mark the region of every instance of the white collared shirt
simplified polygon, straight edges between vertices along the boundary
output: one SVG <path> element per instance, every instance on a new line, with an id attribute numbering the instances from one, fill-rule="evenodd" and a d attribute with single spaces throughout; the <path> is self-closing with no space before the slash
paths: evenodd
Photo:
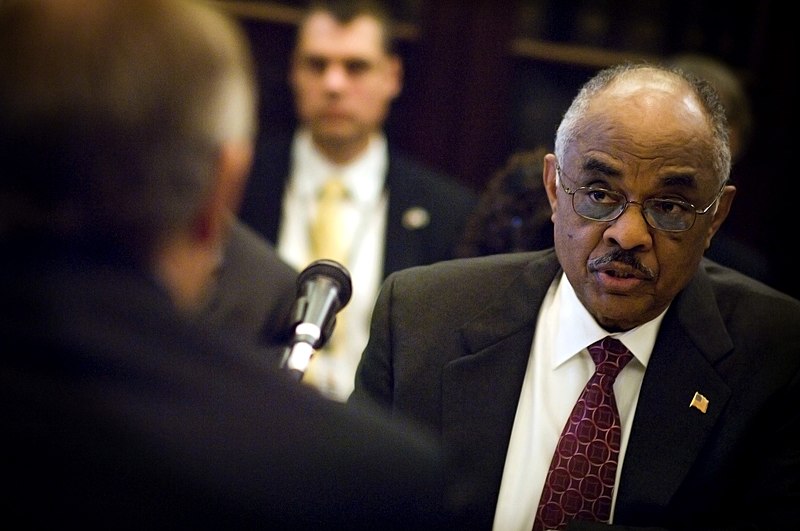
<path id="1" fill-rule="evenodd" d="M 585 385 L 595 371 L 595 365 L 587 350 L 587 346 L 608 335 L 616 336 L 635 356 L 621 372 L 615 381 L 614 390 L 622 427 L 621 447 L 616 482 L 618 484 L 640 388 L 664 313 L 651 321 L 624 333 L 610 334 L 601 328 L 578 299 L 564 273 L 551 284 L 539 315 L 531 354 L 522 387 L 505 463 L 493 527 L 497 531 L 530 531 L 556 444 L 570 413 Z M 615 487 L 611 513 L 613 519 L 616 496 Z"/>
<path id="2" fill-rule="evenodd" d="M 341 334 L 344 339 L 341 352 L 334 356 L 316 352 L 303 380 L 315 385 L 332 398 L 344 401 L 352 391 L 355 370 L 368 338 L 369 320 L 382 278 L 385 231 L 387 214 L 387 197 L 385 191 L 385 181 L 388 164 L 388 152 L 387 141 L 383 135 L 374 136 L 364 153 L 349 164 L 337 165 L 326 159 L 314 146 L 309 131 L 301 130 L 295 136 L 292 147 L 291 174 L 284 194 L 282 214 L 277 244 L 278 253 L 299 271 L 305 268 L 313 259 L 310 248 L 309 228 L 315 214 L 317 194 L 325 180 L 334 174 L 340 176 L 348 189 L 354 215 L 353 244 L 343 265 L 350 271 L 353 290 L 349 303 L 337 315 L 336 334 Z"/>

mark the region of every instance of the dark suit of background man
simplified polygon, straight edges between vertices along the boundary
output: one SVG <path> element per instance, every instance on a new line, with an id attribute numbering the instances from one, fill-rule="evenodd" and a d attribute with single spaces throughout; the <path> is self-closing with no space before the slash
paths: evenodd
<path id="1" fill-rule="evenodd" d="M 573 519 L 565 528 L 571 531 L 612 529 L 727 530 L 797 529 L 800 525 L 800 302 L 734 270 L 712 262 L 702 256 L 729 212 L 736 189 L 729 184 L 730 160 L 725 113 L 710 85 L 649 65 L 625 65 L 601 72 L 587 83 L 570 106 L 557 131 L 554 154 L 544 155 L 543 179 L 554 222 L 554 249 L 471 258 L 404 270 L 388 278 L 375 307 L 370 339 L 362 357 L 350 402 L 377 401 L 398 415 L 413 417 L 436 430 L 454 461 L 446 476 L 457 487 L 473 530 L 530 531 L 561 430 L 595 366 L 585 347 L 611 334 L 634 354 L 612 385 L 622 425 L 619 465 L 611 475 L 610 522 Z M 569 470 L 578 480 L 590 482 L 579 465 Z"/>
<path id="2" fill-rule="evenodd" d="M 247 334 L 224 335 L 211 326 L 196 326 L 194 313 L 203 306 L 225 245 L 251 159 L 257 93 L 244 32 L 204 2 L 173 0 L 29 0 L 5 2 L 0 10 L 0 253 L 0 405 L 4 453 L 0 461 L 5 488 L 0 507 L 9 525 L 29 529 L 418 529 L 441 523 L 440 453 L 436 445 L 410 426 L 391 424 L 372 409 L 350 410 L 270 368 Z"/>
<path id="3" fill-rule="evenodd" d="M 241 218 L 277 245 L 280 256 L 300 270 L 316 257 L 310 246 L 309 229 L 316 215 L 315 201 L 323 184 L 335 175 L 342 177 L 349 190 L 349 207 L 353 215 L 345 257 L 335 257 L 349 269 L 353 280 L 353 298 L 337 317 L 340 322 L 327 350 L 314 357 L 303 381 L 315 384 L 334 398 L 345 399 L 351 391 L 355 367 L 368 337 L 368 322 L 380 283 L 388 273 L 404 268 L 451 258 L 467 217 L 477 199 L 470 189 L 413 161 L 388 145 L 383 129 L 391 104 L 402 89 L 402 63 L 393 46 L 389 13 L 379 2 L 345 1 L 313 2 L 299 27 L 289 75 L 299 126 L 291 139 L 264 138 L 259 147 L 241 211 Z"/>

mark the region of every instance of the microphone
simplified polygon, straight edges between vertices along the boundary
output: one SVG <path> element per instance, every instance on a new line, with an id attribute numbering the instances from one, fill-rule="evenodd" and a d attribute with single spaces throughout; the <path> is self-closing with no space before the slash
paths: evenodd
<path id="1" fill-rule="evenodd" d="M 327 259 L 320 259 L 309 264 L 299 275 L 297 281 L 298 296 L 294 304 L 292 327 L 293 331 L 289 346 L 285 350 L 280 366 L 286 368 L 300 381 L 315 350 L 325 345 L 331 334 L 335 325 L 335 315 L 349 302 L 352 292 L 352 285 L 349 271 L 338 262 Z"/>

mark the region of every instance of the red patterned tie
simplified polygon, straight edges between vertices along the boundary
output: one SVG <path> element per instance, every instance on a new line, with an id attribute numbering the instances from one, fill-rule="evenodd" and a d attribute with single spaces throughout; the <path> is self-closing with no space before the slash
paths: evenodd
<path id="1" fill-rule="evenodd" d="M 632 358 L 632 353 L 617 339 L 607 337 L 587 347 L 596 366 L 596 371 L 586 385 L 573 410 L 559 439 L 545 483 L 532 530 L 561 529 L 572 519 L 605 522 L 609 521 L 612 496 L 615 480 L 621 435 L 619 414 L 613 392 L 613 384 L 620 371 Z"/>

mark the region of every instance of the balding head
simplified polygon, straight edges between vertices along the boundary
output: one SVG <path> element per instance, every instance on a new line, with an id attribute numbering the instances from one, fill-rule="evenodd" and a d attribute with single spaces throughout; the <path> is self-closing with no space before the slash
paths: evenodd
<path id="1" fill-rule="evenodd" d="M 83 240 L 96 240 L 134 257 L 146 257 L 165 234 L 189 224 L 212 186 L 213 162 L 225 142 L 250 140 L 254 132 L 256 96 L 251 60 L 244 34 L 225 17 L 202 3 L 176 0 L 29 0 L 7 4 L 0 20 L 0 167 L 4 175 L 0 198 L 0 228 L 40 229 Z"/>
<path id="2" fill-rule="evenodd" d="M 252 61 L 246 37 L 237 25 L 205 2 L 185 0 L 13 0 L 0 11 L 0 162 L 0 235 L 26 240 L 44 239 L 43 248 L 60 248 L 105 260 L 122 261 L 154 271 L 169 288 L 179 306 L 195 306 L 210 281 L 226 237 L 232 209 L 237 207 L 249 166 L 256 121 L 256 92 Z"/>
<path id="3" fill-rule="evenodd" d="M 555 154 L 560 159 L 565 159 L 567 147 L 575 138 L 588 119 L 604 114 L 613 120 L 623 118 L 651 124 L 654 131 L 664 126 L 664 116 L 673 115 L 677 122 L 689 126 L 692 120 L 700 128 L 705 127 L 712 145 L 711 153 L 714 170 L 720 185 L 729 178 L 731 160 L 725 111 L 714 88 L 706 81 L 683 73 L 675 69 L 645 64 L 626 64 L 612 67 L 600 72 L 583 87 L 570 106 L 560 124 L 555 138 Z"/>

